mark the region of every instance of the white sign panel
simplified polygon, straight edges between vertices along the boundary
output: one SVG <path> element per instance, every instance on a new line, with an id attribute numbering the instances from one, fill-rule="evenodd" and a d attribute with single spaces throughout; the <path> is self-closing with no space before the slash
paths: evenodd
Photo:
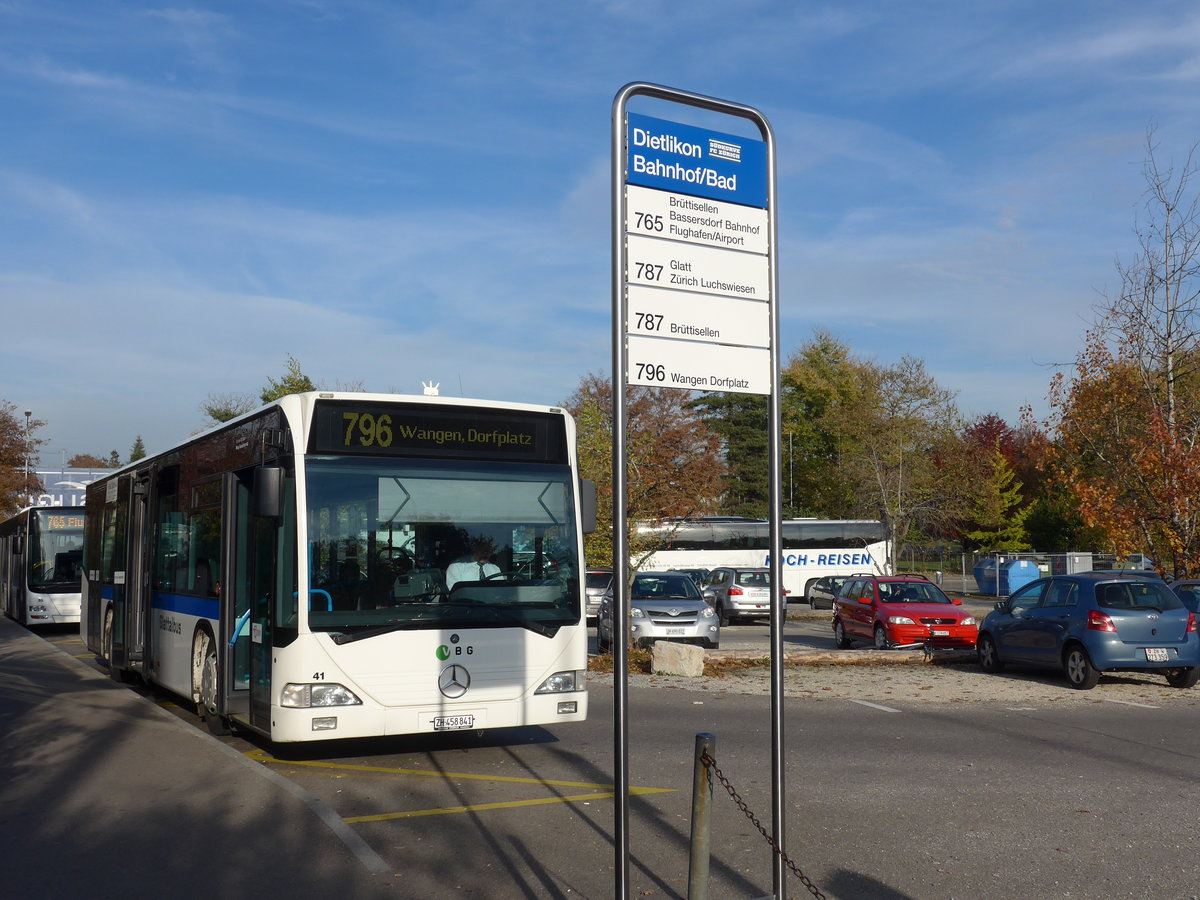
<path id="1" fill-rule="evenodd" d="M 769 303 L 656 289 L 631 285 L 627 289 L 627 333 L 724 344 L 769 347 Z"/>
<path id="2" fill-rule="evenodd" d="M 627 184 L 626 202 L 627 206 L 626 221 L 629 232 L 691 243 L 762 254 L 768 253 L 768 210 L 722 201 Z"/>
<path id="3" fill-rule="evenodd" d="M 632 334 L 627 336 L 627 383 L 657 387 L 668 387 L 691 390 L 759 394 L 771 394 L 771 351 L 767 349 L 728 346 L 686 341 L 667 340 Z"/>
<path id="4" fill-rule="evenodd" d="M 769 301 L 770 275 L 768 257 L 631 235 L 627 236 L 626 279 L 627 283 L 763 301 Z"/>

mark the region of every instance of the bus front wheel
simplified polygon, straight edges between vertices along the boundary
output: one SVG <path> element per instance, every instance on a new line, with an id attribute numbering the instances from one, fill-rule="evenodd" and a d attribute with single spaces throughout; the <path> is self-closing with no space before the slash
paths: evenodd
<path id="1" fill-rule="evenodd" d="M 216 642 L 206 629 L 198 629 L 193 642 L 193 698 L 196 703 L 198 714 L 204 719 L 209 730 L 212 734 L 223 735 L 229 733 L 228 725 L 218 712 L 218 696 L 219 674 Z"/>

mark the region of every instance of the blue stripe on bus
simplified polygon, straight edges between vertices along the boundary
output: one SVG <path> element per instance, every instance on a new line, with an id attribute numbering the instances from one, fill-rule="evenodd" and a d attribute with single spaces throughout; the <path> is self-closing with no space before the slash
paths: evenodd
<path id="1" fill-rule="evenodd" d="M 103 600 L 113 600 L 115 595 L 114 587 L 110 585 L 103 585 L 101 589 L 100 595 Z"/>
<path id="2" fill-rule="evenodd" d="M 219 601 L 215 598 L 209 598 L 167 593 L 153 592 L 152 597 L 152 608 L 164 611 L 197 617 L 215 619 L 219 618 Z"/>

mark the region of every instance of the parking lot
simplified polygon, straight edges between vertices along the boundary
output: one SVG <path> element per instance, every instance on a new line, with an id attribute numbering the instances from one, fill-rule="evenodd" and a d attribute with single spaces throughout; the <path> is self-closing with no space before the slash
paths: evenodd
<path id="1" fill-rule="evenodd" d="M 829 666 L 789 669 L 786 675 L 787 845 L 799 864 L 829 897 L 974 897 L 1188 896 L 1200 873 L 1184 828 L 1161 827 L 1194 820 L 1195 729 L 1200 723 L 1200 695 L 1134 677 L 1110 676 L 1093 692 L 1074 691 L 1048 673 L 1017 672 L 998 677 L 964 666 Z M 385 871 L 371 882 L 382 896 L 605 897 L 612 896 L 612 676 L 593 676 L 590 720 L 574 726 L 299 746 L 271 745 L 236 735 L 221 740 L 246 758 L 288 780 L 366 845 Z M 728 678 L 702 680 L 633 675 L 630 685 L 632 895 L 680 898 L 686 894 L 692 748 L 697 731 L 716 733 L 718 764 L 754 812 L 770 821 L 770 737 L 766 669 Z M 770 894 L 771 862 L 767 844 L 729 798 L 718 792 L 714 806 L 711 897 L 757 897 Z M 824 614 L 788 622 L 797 643 L 826 641 Z M 99 668 L 70 632 L 44 636 L 83 665 Z M 200 722 L 174 698 L 157 692 L 147 697 L 195 729 Z M 757 625 L 733 625 L 736 640 L 754 644 Z M 791 896 L 804 896 L 802 884 L 792 881 Z"/>

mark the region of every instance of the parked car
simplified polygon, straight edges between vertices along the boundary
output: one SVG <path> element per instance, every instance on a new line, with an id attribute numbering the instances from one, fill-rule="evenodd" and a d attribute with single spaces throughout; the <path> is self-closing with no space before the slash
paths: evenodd
<path id="1" fill-rule="evenodd" d="M 597 620 L 598 612 L 606 591 L 610 588 L 613 575 L 611 568 L 603 567 L 587 568 L 585 575 L 585 610 L 587 621 L 590 625 Z"/>
<path id="2" fill-rule="evenodd" d="M 634 646 L 646 647 L 658 639 L 696 644 L 715 649 L 720 647 L 720 624 L 711 605 L 705 600 L 691 578 L 679 572 L 646 572 L 636 574 L 631 585 L 629 619 L 631 636 Z M 601 605 L 597 623 L 597 647 L 600 652 L 610 652 L 614 639 L 613 594 L 610 587 Z"/>
<path id="3" fill-rule="evenodd" d="M 723 626 L 739 618 L 760 617 L 769 618 L 771 613 L 770 570 L 766 568 L 716 568 L 709 576 L 708 587 L 712 592 L 711 601 Z"/>
<path id="4" fill-rule="evenodd" d="M 879 649 L 925 644 L 941 648 L 970 648 L 976 644 L 977 620 L 962 605 L 961 599 L 950 597 L 923 576 L 851 576 L 844 583 L 835 604 L 833 626 L 836 646 L 846 650 L 856 641 L 872 642 Z"/>
<path id="5" fill-rule="evenodd" d="M 703 590 L 706 585 L 711 572 L 709 569 L 701 568 L 673 568 L 668 571 L 682 573 L 687 575 L 692 578 L 697 587 Z"/>
<path id="6" fill-rule="evenodd" d="M 817 579 L 808 587 L 806 599 L 812 609 L 826 608 L 832 610 L 844 582 L 851 576 L 839 575 L 828 575 Z"/>
<path id="7" fill-rule="evenodd" d="M 1195 613 L 1200 612 L 1200 580 L 1184 580 L 1171 583 L 1171 589 L 1190 612 Z"/>
<path id="8" fill-rule="evenodd" d="M 988 614 L 981 624 L 977 647 L 979 662 L 986 671 L 998 672 L 1011 662 L 1064 670 L 1072 688 L 1093 689 L 1104 671 L 1158 672 L 1174 687 L 1191 688 L 1200 680 L 1200 644 L 1196 616 L 1160 578 L 1143 574 L 1088 572 L 1040 579 L 1020 588 Z"/>

